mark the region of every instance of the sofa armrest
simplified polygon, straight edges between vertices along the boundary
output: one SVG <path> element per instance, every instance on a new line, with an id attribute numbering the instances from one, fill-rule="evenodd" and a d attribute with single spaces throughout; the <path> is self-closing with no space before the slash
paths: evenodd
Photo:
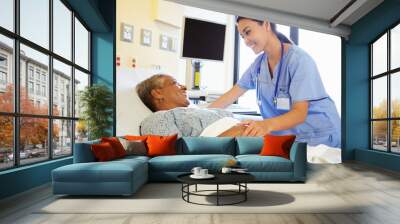
<path id="1" fill-rule="evenodd" d="M 295 181 L 305 181 L 306 179 L 307 165 L 307 144 L 303 142 L 295 142 L 292 146 L 290 152 L 290 159 L 293 163 L 294 169 L 294 173 L 293 177 Z"/>
<path id="2" fill-rule="evenodd" d="M 78 163 L 95 162 L 96 160 L 91 150 L 91 145 L 100 143 L 100 141 L 98 140 L 93 140 L 95 141 L 91 141 L 79 143 L 75 143 L 74 148 L 73 159 L 73 163 Z"/>

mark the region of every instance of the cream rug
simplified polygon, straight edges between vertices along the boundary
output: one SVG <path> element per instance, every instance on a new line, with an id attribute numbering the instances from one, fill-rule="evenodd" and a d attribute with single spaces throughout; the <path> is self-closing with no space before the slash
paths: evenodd
<path id="1" fill-rule="evenodd" d="M 65 196 L 59 197 L 39 209 L 34 213 L 73 213 L 84 214 L 91 213 L 95 214 L 100 213 L 185 213 L 361 213 L 358 205 L 344 201 L 344 200 L 323 188 L 315 184 L 294 184 L 290 183 L 286 184 L 278 183 L 267 184 L 263 183 L 257 184 L 249 184 L 248 201 L 236 205 L 218 206 L 208 206 L 191 204 L 182 200 L 181 195 L 181 185 L 177 183 L 150 183 L 142 187 L 134 196 L 128 197 L 79 197 Z M 215 197 L 201 197 L 193 196 L 191 200 L 202 203 L 215 203 Z M 216 189 L 213 185 L 201 185 L 198 190 Z M 228 202 L 239 198 L 231 197 L 225 197 L 222 202 Z"/>

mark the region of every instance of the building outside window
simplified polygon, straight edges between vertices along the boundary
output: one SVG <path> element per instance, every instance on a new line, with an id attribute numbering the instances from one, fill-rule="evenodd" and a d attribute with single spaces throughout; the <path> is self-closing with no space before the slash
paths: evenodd
<path id="1" fill-rule="evenodd" d="M 400 85 L 400 23 L 389 29 L 370 44 L 370 63 L 371 67 L 370 82 L 371 109 L 370 119 L 371 143 L 371 149 L 393 153 L 400 153 L 400 95 L 398 88 Z"/>
<path id="2" fill-rule="evenodd" d="M 7 56 L 3 54 L 0 54 L 0 91 L 5 91 L 7 84 L 7 65 L 8 61 L 7 60 Z"/>
<path id="3" fill-rule="evenodd" d="M 49 0 L 36 0 L 34 1 L 19 1 L 19 12 L 12 15 L 21 17 L 14 19 L 21 21 L 16 26 L 20 33 L 10 38 L 9 32 L 16 34 L 13 30 L 0 24 L 7 32 L 0 29 L 0 88 L 3 83 L 15 87 L 13 69 L 16 64 L 13 60 L 15 52 L 19 57 L 20 73 L 17 77 L 20 81 L 20 94 L 18 99 L 9 99 L 0 102 L 0 122 L 4 131 L 0 133 L 0 154 L 6 160 L 0 160 L 0 171 L 28 164 L 36 163 L 55 158 L 72 155 L 74 139 L 86 140 L 86 126 L 76 128 L 79 118 L 79 114 L 73 114 L 73 109 L 60 111 L 59 107 L 53 105 L 53 114 L 49 113 L 49 100 L 52 96 L 55 104 L 60 94 L 71 97 L 62 100 L 70 100 L 67 106 L 79 101 L 79 96 L 69 88 L 59 91 L 58 79 L 64 80 L 64 84 L 82 83 L 78 80 L 73 80 L 73 72 L 83 74 L 88 80 L 91 74 L 89 65 L 90 33 L 86 26 L 77 18 L 71 8 L 66 6 L 63 0 L 50 0 L 53 4 L 49 4 Z M 63 58 L 63 66 L 59 67 L 52 55 L 54 53 Z M 13 9 L 13 1 L 2 2 L 3 9 Z M 14 92 L 0 91 L 0 97 L 14 97 Z M 53 79 L 53 89 L 47 94 L 49 83 Z M 19 112 L 14 112 L 14 101 L 18 104 Z M 19 44 L 18 52 L 14 51 L 14 42 Z M 17 125 L 18 135 L 14 135 L 14 125 Z M 76 53 L 77 49 L 72 49 L 72 41 L 80 52 Z M 53 53 L 49 47 L 52 40 L 54 51 Z M 44 134 L 34 136 L 30 134 L 35 132 Z M 73 62 L 71 55 L 75 55 L 75 60 L 80 63 Z M 14 91 L 15 88 L 11 88 L 6 91 Z M 53 25 L 52 29 L 48 28 L 51 23 Z M 63 119 L 58 118 L 62 113 Z M 12 108 L 5 111 L 4 108 Z M 43 12 L 37 15 L 38 11 Z M 54 64 L 48 62 L 52 60 Z M 17 161 L 15 157 L 20 157 Z M 52 75 L 49 71 L 53 71 Z"/>

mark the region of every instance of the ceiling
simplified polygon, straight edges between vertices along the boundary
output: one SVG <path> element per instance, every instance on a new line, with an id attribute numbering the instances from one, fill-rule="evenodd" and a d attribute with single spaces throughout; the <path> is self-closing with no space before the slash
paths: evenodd
<path id="1" fill-rule="evenodd" d="M 293 26 L 320 32 L 332 34 L 344 37 L 348 37 L 351 32 L 351 26 L 363 16 L 384 1 L 382 0 L 246 0 L 167 0 L 182 4 L 234 15 L 238 15 L 260 19 L 266 19 L 273 22 L 285 25 Z"/>

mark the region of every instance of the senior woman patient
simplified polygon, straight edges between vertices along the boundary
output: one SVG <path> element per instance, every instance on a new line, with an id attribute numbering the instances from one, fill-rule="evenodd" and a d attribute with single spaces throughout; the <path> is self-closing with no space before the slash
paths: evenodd
<path id="1" fill-rule="evenodd" d="M 154 113 L 144 119 L 141 123 L 140 131 L 142 135 L 152 134 L 155 135 L 167 135 L 178 134 L 179 137 L 192 136 L 218 136 L 222 137 L 235 136 L 240 136 L 246 127 L 237 125 L 234 125 L 240 122 L 233 118 L 233 114 L 225 110 L 215 108 L 211 109 L 187 107 L 190 105 L 186 92 L 186 87 L 180 84 L 171 76 L 164 74 L 157 74 L 143 81 L 136 86 L 136 90 L 140 99 Z"/>

